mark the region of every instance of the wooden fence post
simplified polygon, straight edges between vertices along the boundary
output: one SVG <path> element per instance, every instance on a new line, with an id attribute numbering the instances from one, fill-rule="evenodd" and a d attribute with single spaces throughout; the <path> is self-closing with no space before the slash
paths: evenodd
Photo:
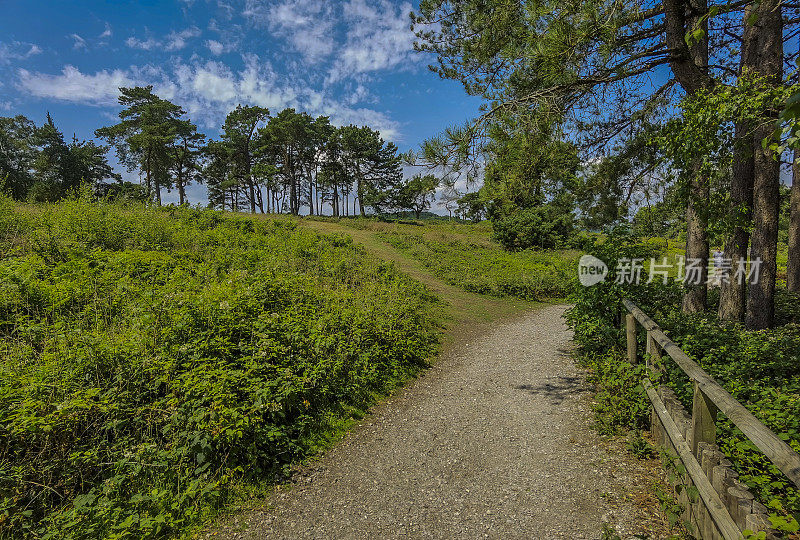
<path id="1" fill-rule="evenodd" d="M 633 314 L 628 313 L 625 318 L 626 324 L 627 350 L 627 354 L 629 362 L 635 365 L 637 362 L 637 350 L 636 327 L 636 320 Z"/>
<path id="2" fill-rule="evenodd" d="M 691 437 L 690 446 L 694 455 L 698 457 L 698 447 L 701 442 L 711 444 L 715 444 L 716 438 L 716 422 L 718 409 L 711 400 L 706 397 L 701 390 L 696 382 L 694 382 L 694 389 L 691 424 Z"/>
<path id="3" fill-rule="evenodd" d="M 657 343 L 653 337 L 651 332 L 648 329 L 646 340 L 646 351 L 650 356 L 651 361 L 649 367 L 655 367 L 661 361 L 662 357 L 659 347 Z M 655 369 L 661 370 L 660 366 Z"/>

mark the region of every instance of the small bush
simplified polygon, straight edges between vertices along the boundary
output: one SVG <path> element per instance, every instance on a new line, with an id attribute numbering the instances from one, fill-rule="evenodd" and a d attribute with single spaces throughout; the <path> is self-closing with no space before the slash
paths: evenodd
<path id="1" fill-rule="evenodd" d="M 544 205 L 528 208 L 521 208 L 503 216 L 499 216 L 492 220 L 495 239 L 505 248 L 510 251 L 518 251 L 532 248 L 549 249 L 569 246 L 574 233 L 574 221 L 572 215 L 568 212 L 564 212 L 550 205 Z"/>

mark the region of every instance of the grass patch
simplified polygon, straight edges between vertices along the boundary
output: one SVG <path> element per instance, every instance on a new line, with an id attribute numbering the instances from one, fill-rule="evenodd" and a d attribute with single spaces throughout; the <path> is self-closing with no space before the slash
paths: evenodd
<path id="1" fill-rule="evenodd" d="M 385 395 L 419 371 L 436 351 L 439 329 L 436 299 L 421 285 L 371 255 L 345 235 L 320 235 L 289 220 L 260 220 L 185 209 L 159 211 L 78 200 L 39 207 L 23 207 L 0 198 L 0 434 L 0 537 L 61 538 L 155 538 L 176 536 L 212 516 L 243 495 L 258 493 L 284 476 L 288 466 L 328 445 L 379 396 Z"/>
<path id="2" fill-rule="evenodd" d="M 416 225 L 400 223 L 388 223 L 364 219 L 358 220 L 344 220 L 340 222 L 350 227 L 369 230 L 396 249 L 410 256 L 436 276 L 451 285 L 473 293 L 502 297 L 511 297 L 531 301 L 562 298 L 569 294 L 575 278 L 579 252 L 572 250 L 531 250 L 509 253 L 491 238 L 491 228 L 488 222 L 470 224 L 457 222 L 439 221 Z"/>

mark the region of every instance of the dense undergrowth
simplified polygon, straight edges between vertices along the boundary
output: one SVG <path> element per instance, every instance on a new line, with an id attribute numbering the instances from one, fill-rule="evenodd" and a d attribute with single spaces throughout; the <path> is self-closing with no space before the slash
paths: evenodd
<path id="1" fill-rule="evenodd" d="M 380 233 L 380 237 L 396 248 L 412 256 L 439 277 L 451 284 L 471 292 L 496 296 L 507 296 L 530 300 L 541 300 L 551 298 L 563 298 L 570 292 L 577 262 L 576 252 L 565 250 L 529 250 L 517 252 L 507 252 L 498 244 L 489 240 L 487 231 L 478 231 L 476 226 L 468 225 L 456 227 L 441 224 L 415 231 L 410 227 L 404 230 L 391 230 Z"/>
<path id="2" fill-rule="evenodd" d="M 152 538 L 173 536 L 208 517 L 248 487 L 280 477 L 287 465 L 313 452 L 333 427 L 418 371 L 434 351 L 437 339 L 434 300 L 420 285 L 356 247 L 347 236 L 320 236 L 286 221 L 259 221 L 188 209 L 156 211 L 78 199 L 40 207 L 26 207 L 0 200 L 0 538 Z"/>
<path id="3" fill-rule="evenodd" d="M 620 326 L 621 298 L 629 297 L 658 323 L 680 347 L 762 421 L 796 450 L 800 451 L 800 307 L 800 299 L 783 289 L 778 289 L 777 316 L 780 326 L 766 331 L 746 331 L 738 324 L 722 323 L 715 318 L 715 294 L 711 295 L 708 313 L 688 316 L 680 312 L 681 290 L 675 283 L 633 286 L 613 284 L 615 261 L 623 258 L 661 256 L 653 246 L 623 236 L 597 244 L 589 251 L 608 263 L 611 272 L 605 284 L 576 288 L 573 298 L 575 306 L 566 314 L 581 350 L 580 359 L 591 368 L 597 392 L 595 409 L 598 427 L 602 433 L 611 434 L 647 428 L 649 407 L 641 385 L 642 378 L 648 376 L 655 382 L 660 376 L 641 365 L 633 366 L 627 362 L 624 352 L 624 335 Z M 754 494 L 773 509 L 777 524 L 791 531 L 796 525 L 792 516 L 800 513 L 800 493 L 738 429 L 721 415 L 717 435 L 718 445 L 731 459 L 742 481 L 750 486 Z M 673 387 L 686 406 L 691 411 L 691 387 L 686 377 L 672 361 L 666 357 L 662 364 L 667 374 L 659 380 Z"/>

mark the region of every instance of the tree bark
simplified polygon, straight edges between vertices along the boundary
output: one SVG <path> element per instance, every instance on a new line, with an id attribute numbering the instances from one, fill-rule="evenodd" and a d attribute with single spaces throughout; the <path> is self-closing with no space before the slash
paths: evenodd
<path id="1" fill-rule="evenodd" d="M 723 281 L 721 285 L 718 314 L 719 320 L 744 322 L 747 288 L 745 283 L 733 277 L 746 269 L 738 269 L 738 261 L 747 259 L 750 236 L 749 227 L 752 217 L 754 164 L 751 141 L 751 126 L 736 124 L 735 145 L 731 184 L 731 210 L 734 214 L 736 221 L 732 235 L 726 244 L 724 257 L 732 262 L 730 278 L 727 282 Z"/>
<path id="2" fill-rule="evenodd" d="M 718 314 L 719 320 L 743 322 L 745 317 L 747 283 L 738 279 L 732 279 L 736 274 L 747 270 L 738 268 L 738 261 L 747 259 L 750 237 L 749 228 L 752 218 L 754 170 L 754 161 L 752 141 L 752 125 L 740 122 L 735 125 L 734 150 L 731 183 L 731 211 L 736 220 L 732 234 L 726 243 L 724 257 L 732 262 L 731 279 L 721 284 L 720 299 Z M 758 56 L 756 27 L 748 22 L 755 6 L 749 5 L 744 9 L 742 47 L 740 63 L 740 74 L 745 76 L 757 68 Z"/>
<path id="3" fill-rule="evenodd" d="M 332 212 L 334 217 L 339 217 L 339 201 L 338 188 L 335 182 L 333 187 L 332 208 Z"/>
<path id="4" fill-rule="evenodd" d="M 779 210 L 780 165 L 769 146 L 765 148 L 762 142 L 773 135 L 773 122 L 763 122 L 754 130 L 753 150 L 755 167 L 753 201 L 753 230 L 751 246 L 751 260 L 760 261 L 760 275 L 758 280 L 751 280 L 748 287 L 748 297 L 746 313 L 746 325 L 748 329 L 763 329 L 772 326 L 774 317 L 774 294 L 777 269 L 777 245 Z M 758 39 L 757 48 L 759 52 L 758 75 L 769 77 L 777 84 L 781 82 L 783 59 L 783 22 L 781 10 L 781 0 L 763 0 L 758 6 L 759 16 L 755 22 Z M 766 111 L 767 118 L 774 119 L 777 111 Z"/>
<path id="5" fill-rule="evenodd" d="M 665 17 L 665 41 L 670 51 L 670 67 L 676 79 L 689 96 L 713 83 L 708 74 L 708 32 L 707 21 L 701 24 L 705 31 L 704 37 L 690 47 L 686 41 L 686 33 L 698 26 L 700 19 L 707 11 L 707 0 L 664 0 L 663 4 Z M 707 287 L 706 283 L 709 245 L 707 231 L 707 216 L 704 209 L 709 198 L 709 188 L 708 179 L 700 176 L 700 160 L 694 166 L 689 188 L 689 199 L 686 212 L 687 226 L 687 236 L 686 255 L 687 261 L 694 258 L 701 269 L 701 284 L 690 285 L 685 292 L 682 308 L 685 313 L 693 313 L 705 310 L 707 298 Z"/>
<path id="6" fill-rule="evenodd" d="M 315 199 L 314 200 L 313 177 L 309 171 L 309 203 L 308 201 L 309 209 L 309 215 L 315 215 L 314 203 Z"/>
<path id="7" fill-rule="evenodd" d="M 365 211 L 363 203 L 363 190 L 362 181 L 360 176 L 357 181 L 357 195 L 360 215 L 365 218 Z M 355 214 L 355 207 L 354 209 L 354 216 Z"/>
<path id="8" fill-rule="evenodd" d="M 185 203 L 185 187 L 182 178 L 179 177 L 177 181 L 178 185 L 179 197 L 179 203 L 182 207 Z"/>
<path id="9" fill-rule="evenodd" d="M 157 175 L 156 176 L 154 180 L 155 182 L 155 190 L 157 202 L 157 205 L 160 206 L 162 205 L 161 190 L 160 192 L 161 187 Z"/>
<path id="10" fill-rule="evenodd" d="M 704 208 L 709 198 L 709 189 L 708 180 L 701 176 L 699 167 L 695 167 L 691 180 L 686 214 L 687 226 L 687 239 L 685 256 L 687 263 L 694 262 L 699 265 L 700 273 L 699 278 L 696 283 L 687 283 L 687 288 L 683 298 L 682 309 L 684 313 L 698 313 L 706 310 L 707 298 L 707 274 L 709 247 L 709 242 L 707 232 L 707 215 Z"/>
<path id="11" fill-rule="evenodd" d="M 793 166 L 793 175 L 791 191 L 789 233 L 788 244 L 787 287 L 789 291 L 800 293 L 800 162 L 800 151 L 795 151 Z"/>
<path id="12" fill-rule="evenodd" d="M 245 167 L 246 181 L 248 188 L 249 192 L 250 208 L 250 213 L 255 215 L 256 211 L 256 201 L 255 188 L 253 180 L 251 171 L 250 154 L 248 149 L 245 153 Z"/>

